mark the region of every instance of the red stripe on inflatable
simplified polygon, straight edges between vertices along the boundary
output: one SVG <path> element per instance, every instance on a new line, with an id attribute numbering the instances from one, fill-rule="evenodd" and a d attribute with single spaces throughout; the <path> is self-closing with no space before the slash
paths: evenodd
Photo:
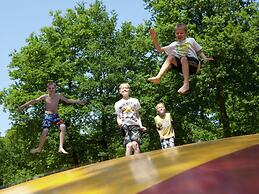
<path id="1" fill-rule="evenodd" d="M 189 170 L 153 186 L 139 193 L 142 194 L 155 194 L 159 193 L 166 194 L 259 194 L 259 144 L 234 153 L 225 156 L 211 161 Z M 203 157 L 199 155 L 198 157 Z"/>

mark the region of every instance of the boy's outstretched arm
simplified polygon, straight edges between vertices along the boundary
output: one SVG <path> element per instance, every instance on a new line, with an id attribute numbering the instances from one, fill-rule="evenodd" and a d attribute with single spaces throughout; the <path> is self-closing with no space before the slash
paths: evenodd
<path id="1" fill-rule="evenodd" d="M 204 62 L 206 62 L 214 60 L 212 57 L 208 57 L 204 54 L 203 50 L 201 50 L 197 53 L 200 55 Z"/>
<path id="2" fill-rule="evenodd" d="M 149 33 L 150 31 L 150 35 L 154 45 L 158 52 L 163 52 L 164 51 L 162 47 L 160 45 L 157 39 L 156 33 L 154 29 L 150 29 Z"/>
<path id="3" fill-rule="evenodd" d="M 77 100 L 72 99 L 68 99 L 62 95 L 60 93 L 60 99 L 67 103 L 73 104 L 77 104 L 84 105 L 89 101 L 87 99 Z"/>
<path id="4" fill-rule="evenodd" d="M 39 102 L 44 99 L 45 95 L 43 95 L 35 99 L 29 101 L 19 107 L 18 110 L 20 112 L 24 109 L 31 105 L 35 104 Z"/>
<path id="5" fill-rule="evenodd" d="M 79 100 L 78 104 L 83 105 L 84 105 L 89 102 L 88 101 L 87 99 L 81 99 L 83 100 Z"/>

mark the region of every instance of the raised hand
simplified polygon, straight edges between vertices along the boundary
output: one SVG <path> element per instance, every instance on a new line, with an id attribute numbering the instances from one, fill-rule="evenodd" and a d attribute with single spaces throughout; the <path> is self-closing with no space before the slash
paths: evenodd
<path id="1" fill-rule="evenodd" d="M 149 32 L 152 39 L 155 39 L 156 37 L 156 33 L 154 29 L 150 29 Z"/>
<path id="2" fill-rule="evenodd" d="M 82 99 L 84 100 L 80 100 L 78 103 L 78 104 L 83 105 L 84 105 L 89 101 L 86 99 Z"/>

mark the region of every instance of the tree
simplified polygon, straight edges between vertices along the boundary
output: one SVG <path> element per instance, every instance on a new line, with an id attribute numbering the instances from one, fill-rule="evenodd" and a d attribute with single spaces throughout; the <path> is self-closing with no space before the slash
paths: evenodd
<path id="1" fill-rule="evenodd" d="M 164 45 L 169 44 L 172 40 L 172 32 L 176 23 L 184 23 L 188 24 L 189 30 L 189 35 L 196 38 L 202 45 L 206 53 L 215 57 L 214 63 L 204 64 L 201 73 L 191 82 L 196 89 L 180 103 L 182 105 L 184 101 L 190 106 L 186 107 L 181 106 L 181 115 L 193 117 L 186 122 L 185 127 L 192 129 L 198 128 L 202 131 L 207 122 L 211 122 L 209 130 L 214 132 L 218 138 L 222 135 L 220 127 L 224 133 L 224 137 L 228 136 L 255 133 L 259 126 L 252 121 L 258 122 L 258 118 L 255 118 L 258 113 L 258 107 L 254 107 L 254 103 L 258 98 L 258 78 L 257 74 L 258 66 L 258 1 L 227 1 L 223 0 L 213 1 L 186 1 L 176 0 L 172 2 L 164 1 L 145 0 L 147 7 L 153 14 L 154 22 L 161 40 Z M 250 115 L 250 106 L 253 106 L 253 113 Z M 248 103 L 237 103 L 237 101 L 245 101 Z M 179 85 L 176 80 L 171 84 Z M 196 133 L 194 129 L 190 131 Z M 212 130 L 216 127 L 218 130 Z M 197 123 L 196 127 L 192 126 Z M 195 104 L 191 103 L 195 101 Z"/>
<path id="2" fill-rule="evenodd" d="M 32 33 L 27 40 L 27 44 L 18 52 L 13 52 L 10 66 L 10 76 L 15 82 L 12 86 L 4 91 L 1 99 L 6 109 L 10 111 L 13 122 L 13 126 L 7 133 L 6 139 L 14 141 L 7 146 L 16 145 L 11 151 L 17 153 L 23 149 L 23 157 L 27 165 L 20 165 L 16 163 L 5 172 L 4 184 L 16 183 L 25 176 L 20 175 L 18 180 L 10 175 L 22 170 L 26 176 L 41 175 L 54 170 L 58 170 L 78 165 L 91 163 L 125 155 L 121 144 L 121 140 L 114 113 L 114 103 L 119 99 L 118 88 L 119 84 L 126 81 L 132 83 L 136 80 L 143 82 L 142 61 L 147 61 L 147 57 L 143 56 L 143 51 L 149 50 L 143 33 L 148 31 L 142 26 L 136 28 L 129 23 L 124 23 L 119 31 L 116 28 L 117 15 L 113 12 L 109 18 L 105 6 L 98 0 L 87 9 L 84 3 L 79 3 L 77 7 L 68 10 L 63 17 L 60 12 L 52 13 L 53 21 L 51 26 L 42 28 L 40 34 Z M 17 107 L 23 103 L 44 93 L 48 81 L 55 81 L 58 85 L 58 91 L 68 97 L 75 98 L 89 98 L 89 104 L 83 107 L 60 104 L 59 111 L 60 116 L 64 119 L 67 126 L 67 135 L 66 148 L 71 154 L 67 156 L 60 156 L 56 151 L 58 135 L 58 129 L 51 128 L 44 152 L 39 156 L 31 156 L 28 150 L 37 144 L 42 118 L 43 104 L 35 105 L 22 114 L 16 112 Z M 14 160 L 14 156 L 10 155 L 10 160 Z M 133 87 L 140 87 L 137 83 Z"/>

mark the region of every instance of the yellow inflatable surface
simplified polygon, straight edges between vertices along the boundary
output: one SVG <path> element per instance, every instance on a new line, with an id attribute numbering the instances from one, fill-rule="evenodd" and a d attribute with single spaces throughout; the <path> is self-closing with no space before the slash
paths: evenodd
<path id="1" fill-rule="evenodd" d="M 87 193 L 98 194 L 116 194 L 149 193 L 204 194 L 210 194 L 215 193 L 222 194 L 226 193 L 245 194 L 259 194 L 259 134 L 242 136 L 222 139 L 213 141 L 190 144 L 164 150 L 158 150 L 139 154 L 134 156 L 124 157 L 81 167 L 49 175 L 44 177 L 29 181 L 7 188 L 0 190 L 0 194 L 83 194 Z"/>

